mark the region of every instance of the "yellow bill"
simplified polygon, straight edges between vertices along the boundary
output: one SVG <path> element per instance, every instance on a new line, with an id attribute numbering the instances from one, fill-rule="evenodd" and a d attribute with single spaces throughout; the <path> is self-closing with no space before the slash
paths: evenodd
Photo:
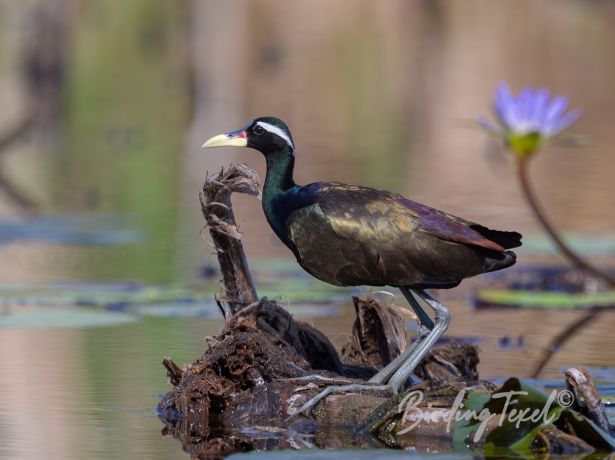
<path id="1" fill-rule="evenodd" d="M 218 147 L 225 146 L 236 146 L 243 147 L 247 146 L 247 135 L 245 130 L 239 130 L 230 133 L 217 135 L 211 138 L 205 142 L 202 146 L 202 148 Z"/>

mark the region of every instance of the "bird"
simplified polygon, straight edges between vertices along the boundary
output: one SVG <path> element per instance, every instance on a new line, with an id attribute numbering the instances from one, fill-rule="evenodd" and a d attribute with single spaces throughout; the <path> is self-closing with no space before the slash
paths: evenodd
<path id="1" fill-rule="evenodd" d="M 335 182 L 317 182 L 300 186 L 293 179 L 296 151 L 290 129 L 281 119 L 267 116 L 257 118 L 239 129 L 212 137 L 203 144 L 203 148 L 227 146 L 248 147 L 263 153 L 266 163 L 266 175 L 262 195 L 262 205 L 265 216 L 274 233 L 291 251 L 302 268 L 315 278 L 335 286 L 387 286 L 398 288 L 416 314 L 419 324 L 417 337 L 411 345 L 364 384 L 330 386 L 303 405 L 298 412 L 311 407 L 329 394 L 356 391 L 367 388 L 400 390 L 427 352 L 448 328 L 451 318 L 449 309 L 429 294 L 426 289 L 449 289 L 458 286 L 465 278 L 507 268 L 515 264 L 517 256 L 510 249 L 520 246 L 522 235 L 514 231 L 499 231 L 410 200 L 399 194 L 384 190 Z M 434 312 L 433 319 L 425 311 L 416 297 L 423 299 Z"/>

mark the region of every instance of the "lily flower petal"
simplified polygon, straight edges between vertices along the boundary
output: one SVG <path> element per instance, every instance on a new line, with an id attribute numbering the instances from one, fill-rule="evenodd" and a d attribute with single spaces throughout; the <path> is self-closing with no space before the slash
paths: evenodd
<path id="1" fill-rule="evenodd" d="M 476 123 L 486 130 L 494 134 L 501 134 L 502 130 L 501 126 L 493 122 L 482 116 L 480 116 L 475 119 Z"/>
<path id="2" fill-rule="evenodd" d="M 527 85 L 517 96 L 513 95 L 508 86 L 502 83 L 497 88 L 493 101 L 496 123 L 480 116 L 476 121 L 483 128 L 504 138 L 512 150 L 520 150 L 516 153 L 526 156 L 533 154 L 542 145 L 544 140 L 557 134 L 572 125 L 581 116 L 581 112 L 578 108 L 566 112 L 569 102 L 565 96 L 556 96 L 551 98 L 547 88 L 535 89 Z"/>

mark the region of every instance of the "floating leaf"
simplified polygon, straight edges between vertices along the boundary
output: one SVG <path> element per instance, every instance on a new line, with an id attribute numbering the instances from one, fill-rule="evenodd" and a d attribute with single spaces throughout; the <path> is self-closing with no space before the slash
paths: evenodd
<path id="1" fill-rule="evenodd" d="M 557 309 L 578 309 L 601 308 L 615 308 L 615 291 L 581 293 L 575 294 L 570 294 L 562 292 L 497 289 L 482 289 L 477 292 L 475 298 L 476 306 L 480 308 L 491 307 L 538 308 Z"/>
<path id="2" fill-rule="evenodd" d="M 493 414 L 506 413 L 503 424 L 497 427 L 487 436 L 485 444 L 485 453 L 495 455 L 503 449 L 521 452 L 528 452 L 539 430 L 555 421 L 564 409 L 554 400 L 550 400 L 548 395 L 543 390 L 517 378 L 510 378 L 498 389 L 493 394 L 497 394 L 522 392 L 525 394 L 514 397 L 509 401 L 505 398 L 491 399 L 483 406 Z M 520 413 L 525 410 L 529 414 L 541 414 L 533 420 L 528 420 L 517 423 L 511 421 L 508 414 L 512 414 L 513 409 Z"/>
<path id="3" fill-rule="evenodd" d="M 560 428 L 571 426 L 578 437 L 599 451 L 608 452 L 615 450 L 615 439 L 587 418 L 559 405 L 553 393 L 547 394 L 541 389 L 524 380 L 510 378 L 490 396 L 486 398 L 470 393 L 464 402 L 466 409 L 479 413 L 484 410 L 497 416 L 498 425 L 485 437 L 484 452 L 486 456 L 497 456 L 512 457 L 529 454 L 533 443 L 537 435 L 542 429 L 555 426 Z M 482 426 L 480 420 L 460 420 L 455 423 L 454 444 L 458 449 L 466 446 L 466 441 L 473 436 Z M 518 417 L 521 413 L 526 414 L 521 421 L 517 422 Z M 499 414 L 505 414 L 501 418 Z"/>
<path id="4" fill-rule="evenodd" d="M 213 292 L 200 291 L 172 285 L 166 286 L 160 286 L 133 284 L 101 284 L 87 283 L 81 284 L 71 283 L 59 284 L 35 285 L 0 285 L 0 305 L 9 306 L 64 306 L 71 305 L 104 307 L 116 310 L 121 310 L 131 305 L 174 302 L 210 303 L 213 297 Z"/>
<path id="5" fill-rule="evenodd" d="M 70 306 L 99 307 L 116 312 L 131 312 L 139 315 L 175 317 L 202 317 L 219 315 L 219 309 L 215 301 L 215 296 L 220 294 L 220 289 L 217 285 L 211 290 L 192 289 L 175 285 L 149 285 L 133 284 L 59 283 L 36 285 L 0 285 L 0 307 L 18 308 L 23 307 L 65 307 Z M 288 295 L 272 295 L 271 298 L 283 305 L 293 314 L 302 317 L 326 317 L 340 314 L 340 305 L 348 298 L 334 297 L 331 292 L 320 290 L 312 290 L 294 279 L 287 288 Z M 260 295 L 266 295 L 266 291 L 259 292 Z M 275 292 L 272 286 L 270 292 Z"/>
<path id="6" fill-rule="evenodd" d="M 220 312 L 219 308 L 215 302 L 202 303 L 204 304 L 180 303 L 169 303 L 153 304 L 139 305 L 129 310 L 141 316 L 168 317 L 207 317 L 216 316 L 220 319 Z"/>
<path id="7" fill-rule="evenodd" d="M 178 285 L 147 285 L 132 283 L 119 284 L 75 283 L 59 283 L 55 284 L 27 285 L 14 284 L 0 285 L 0 302 L 5 305 L 13 303 L 18 304 L 53 305 L 64 304 L 96 305 L 101 306 L 123 302 L 130 304 L 183 301 L 184 302 L 211 302 L 214 295 L 220 293 L 220 285 L 214 284 L 208 289 L 193 289 Z M 346 296 L 347 290 L 332 287 L 321 289 L 321 285 L 312 286 L 300 280 L 284 280 L 281 286 L 273 283 L 259 283 L 259 295 L 289 301 L 322 302 L 330 302 L 334 299 Z"/>
<path id="8" fill-rule="evenodd" d="M 60 214 L 37 217 L 23 221 L 16 221 L 0 219 L 0 244 L 16 241 L 39 241 L 52 244 L 75 245 L 99 245 L 103 246 L 114 245 L 134 244 L 143 241 L 144 237 L 143 233 L 133 227 L 126 217 L 112 214 L 85 213 L 83 214 Z"/>
<path id="9" fill-rule="evenodd" d="M 45 308 L 43 309 L 34 309 L 25 311 L 9 312 L 4 314 L 0 314 L 0 329 L 61 328 L 76 328 L 109 326 L 121 324 L 133 323 L 138 320 L 135 316 L 123 313 L 80 309 L 76 308 Z"/>
<path id="10" fill-rule="evenodd" d="M 453 433 L 453 444 L 456 450 L 462 451 L 469 446 L 469 440 L 477 430 L 476 424 L 471 419 L 456 421 Z M 488 402 L 491 396 L 489 393 L 476 391 L 471 391 L 466 395 L 464 402 L 464 410 L 479 413 L 487 402 Z"/>

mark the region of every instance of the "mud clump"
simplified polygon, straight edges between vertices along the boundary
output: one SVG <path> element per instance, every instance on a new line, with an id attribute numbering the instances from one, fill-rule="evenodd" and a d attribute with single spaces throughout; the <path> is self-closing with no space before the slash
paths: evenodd
<path id="1" fill-rule="evenodd" d="M 317 370 L 320 375 L 333 377 L 340 376 L 330 370 L 343 368 L 332 344 L 320 332 L 308 325 L 292 319 L 291 315 L 273 302 L 264 300 L 241 311 L 232 317 L 218 336 L 207 339 L 209 348 L 200 359 L 182 371 L 181 378 L 177 380 L 177 371 L 169 371 L 171 383 L 176 383 L 174 388 L 165 395 L 158 408 L 160 416 L 165 425 L 165 432 L 179 439 L 187 451 L 200 458 L 216 458 L 232 452 L 255 449 L 254 438 L 228 434 L 236 428 L 256 427 L 262 422 L 269 426 L 275 423 L 282 424 L 287 415 L 287 403 L 297 385 L 282 382 L 290 379 L 304 377 Z"/>

